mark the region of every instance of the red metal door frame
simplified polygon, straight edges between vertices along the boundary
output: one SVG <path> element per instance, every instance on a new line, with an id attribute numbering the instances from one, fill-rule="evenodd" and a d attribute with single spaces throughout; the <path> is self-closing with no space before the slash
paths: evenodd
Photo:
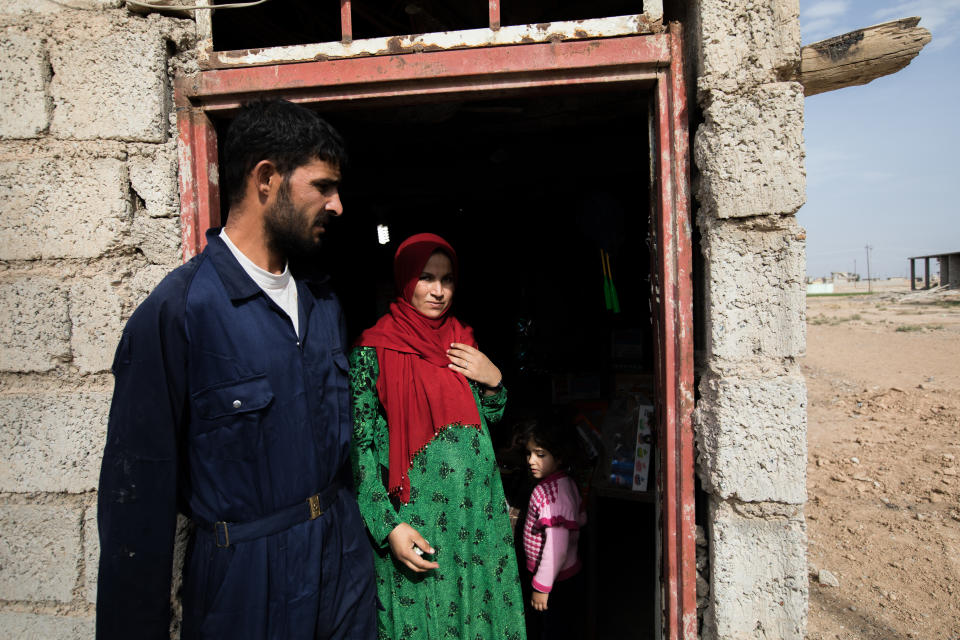
<path id="1" fill-rule="evenodd" d="M 653 264 L 653 291 L 658 393 L 659 449 L 661 453 L 659 486 L 663 593 L 662 609 L 664 637 L 669 640 L 693 640 L 697 637 L 694 513 L 693 436 L 690 416 L 693 408 L 692 257 L 689 194 L 688 133 L 680 25 L 672 24 L 666 33 L 593 40 L 440 51 L 209 71 L 176 80 L 175 91 L 179 136 L 179 178 L 184 261 L 203 249 L 205 229 L 220 224 L 216 134 L 208 113 L 229 112 L 253 96 L 272 95 L 303 103 L 325 103 L 352 106 L 471 94 L 499 94 L 563 86 L 632 86 L 649 88 L 653 93 L 654 173 L 654 220 L 657 243 Z"/>

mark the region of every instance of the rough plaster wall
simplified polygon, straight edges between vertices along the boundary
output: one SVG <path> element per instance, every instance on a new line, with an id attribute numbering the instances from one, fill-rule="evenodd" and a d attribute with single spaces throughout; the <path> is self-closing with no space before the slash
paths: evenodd
<path id="1" fill-rule="evenodd" d="M 697 85 L 699 89 L 716 90 L 731 94 L 741 93 L 745 89 L 792 77 L 800 61 L 800 33 L 798 0 L 699 0 L 699 20 L 701 32 L 701 54 L 698 60 L 698 72 Z"/>
<path id="2" fill-rule="evenodd" d="M 125 14 L 103 13 L 113 20 L 71 22 L 51 33 L 50 58 L 53 75 L 50 86 L 54 107 L 51 129 L 58 138 L 107 139 L 163 143 L 167 136 L 167 106 L 170 101 L 167 90 L 165 45 L 156 21 L 126 19 Z"/>
<path id="3" fill-rule="evenodd" d="M 1 138 L 34 138 L 46 131 L 49 125 L 49 102 L 45 87 L 50 75 L 43 44 L 39 39 L 24 33 L 22 29 L 15 27 L 7 27 L 0 32 L 0 133 Z"/>
<path id="4" fill-rule="evenodd" d="M 709 584 L 702 587 L 704 608 L 702 638 L 753 638 L 802 639 L 805 635 L 807 594 L 804 521 L 806 446 L 806 388 L 796 360 L 805 351 L 804 232 L 793 217 L 805 199 L 802 86 L 788 80 L 799 63 L 800 41 L 797 0 L 692 0 L 689 51 L 695 55 L 697 100 L 703 118 L 694 135 L 693 153 L 697 215 L 704 264 L 698 284 L 703 291 L 703 337 L 698 364 L 700 394 L 694 416 L 697 447 L 697 470 L 709 499 L 706 534 L 709 551 Z"/>
<path id="5" fill-rule="evenodd" d="M 779 640 L 786 638 L 803 638 L 805 634 L 808 592 L 806 573 L 806 531 L 801 507 L 775 503 L 747 503 L 723 500 L 713 497 L 710 501 L 709 510 L 713 540 L 711 546 L 712 587 L 706 625 L 716 637 L 740 640 L 752 639 Z"/>
<path id="6" fill-rule="evenodd" d="M 781 368 L 783 362 L 801 356 L 805 350 L 805 233 L 793 217 L 770 216 L 740 220 L 716 220 L 700 211 L 701 245 L 704 256 L 704 273 L 709 314 L 705 352 L 714 367 L 755 367 L 765 371 Z"/>
<path id="7" fill-rule="evenodd" d="M 27 260 L 69 258 L 96 258 L 122 243 L 128 231 L 132 216 L 126 167 L 122 160 L 84 157 L 70 159 L 54 156 L 43 158 L 34 152 L 31 157 L 11 158 L 0 163 L 0 210 L 4 211 L 0 224 L 0 260 Z"/>
<path id="8" fill-rule="evenodd" d="M 803 380 L 795 376 L 771 376 L 750 378 L 720 377 L 708 376 L 702 384 L 711 391 L 702 400 L 698 415 L 709 422 L 709 428 L 700 429 L 697 441 L 702 479 L 706 490 L 721 498 L 745 501 L 773 501 L 801 505 L 806 499 L 805 483 L 798 482 L 798 478 L 805 480 L 806 454 L 806 412 L 796 410 L 806 406 L 806 392 Z M 750 407 L 751 411 L 743 411 L 741 407 Z"/>
<path id="9" fill-rule="evenodd" d="M 960 255 L 950 255 L 948 259 L 949 282 L 941 282 L 942 286 L 948 285 L 953 288 L 960 288 Z"/>
<path id="10" fill-rule="evenodd" d="M 805 185 L 803 165 L 803 87 L 799 83 L 788 82 L 756 86 L 746 93 L 730 94 L 712 89 L 699 92 L 705 121 L 698 131 L 694 142 L 694 159 L 702 174 L 698 194 L 704 214 L 722 218 L 794 213 L 804 202 Z"/>
<path id="11" fill-rule="evenodd" d="M 111 361 L 124 321 L 166 273 L 180 262 L 175 126 L 171 106 L 170 75 L 176 68 L 190 68 L 195 25 L 190 21 L 127 14 L 120 0 L 7 0 L 0 4 L 0 417 L 0 637 L 87 640 L 93 637 L 97 563 L 96 489 L 112 386 Z"/>

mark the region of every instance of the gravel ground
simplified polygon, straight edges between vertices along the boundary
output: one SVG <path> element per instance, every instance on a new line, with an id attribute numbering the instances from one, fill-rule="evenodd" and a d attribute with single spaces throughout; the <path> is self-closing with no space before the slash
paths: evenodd
<path id="1" fill-rule="evenodd" d="M 911 292 L 904 290 L 865 295 L 808 298 L 807 354 L 802 364 L 808 383 L 809 437 L 807 526 L 809 539 L 810 601 L 808 636 L 811 640 L 889 640 L 905 638 L 960 640 L 960 291 Z"/>

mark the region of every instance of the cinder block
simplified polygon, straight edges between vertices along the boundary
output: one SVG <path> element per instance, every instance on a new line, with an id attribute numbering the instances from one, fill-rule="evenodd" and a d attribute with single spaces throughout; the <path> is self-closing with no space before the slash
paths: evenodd
<path id="1" fill-rule="evenodd" d="M 106 432 L 111 394 L 106 392 L 85 392 L 81 393 L 36 394 L 13 394 L 0 396 L 0 415 L 5 416 L 0 429 L 0 449 L 4 452 L 5 462 L 0 467 L 0 491 L 13 492 L 63 492 L 78 493 L 96 489 Z"/>
<path id="2" fill-rule="evenodd" d="M 49 127 L 49 106 L 45 87 L 49 74 L 45 52 L 41 41 L 17 28 L 10 27 L 0 31 L 0 138 L 37 138 Z"/>
<path id="3" fill-rule="evenodd" d="M 134 220 L 128 241 L 132 246 L 136 246 L 150 262 L 166 266 L 171 269 L 181 264 L 182 260 L 180 221 L 179 217 L 167 218 L 154 218 L 143 215 L 137 215 Z"/>
<path id="4" fill-rule="evenodd" d="M 806 631 L 807 611 L 806 534 L 802 511 L 799 507 L 772 504 L 746 505 L 724 501 L 711 497 L 709 509 L 710 566 L 711 570 L 710 601 L 704 620 L 704 637 L 779 640 L 803 640 Z"/>
<path id="5" fill-rule="evenodd" d="M 799 357 L 805 352 L 805 233 L 793 216 L 772 216 L 747 221 L 700 218 L 705 269 L 706 356 L 716 365 L 748 361 L 778 360 Z"/>
<path id="6" fill-rule="evenodd" d="M 131 298 L 130 312 L 142 303 L 153 290 L 171 270 L 170 268 L 151 264 L 138 269 L 128 282 Z"/>
<path id="7" fill-rule="evenodd" d="M 699 474 L 706 490 L 724 499 L 736 499 L 746 502 L 775 502 L 802 504 L 806 501 L 806 390 L 803 377 L 784 376 L 755 379 L 719 378 L 707 374 L 700 384 L 701 395 L 695 415 Z"/>
<path id="8" fill-rule="evenodd" d="M 123 325 L 121 317 L 122 303 L 118 284 L 111 284 L 111 278 L 105 275 L 100 275 L 77 281 L 70 288 L 70 313 L 72 326 L 71 341 L 74 363 L 82 373 L 96 373 L 110 370 Z"/>
<path id="9" fill-rule="evenodd" d="M 71 602 L 73 590 L 77 582 L 79 561 L 81 552 L 80 537 L 81 511 L 62 505 L 0 505 L 0 599 L 9 600 Z"/>
<path id="10" fill-rule="evenodd" d="M 0 629 L 4 630 L 4 637 L 10 640 L 89 640 L 94 637 L 95 625 L 93 618 L 64 617 L 15 612 L 0 612 Z"/>
<path id="11" fill-rule="evenodd" d="M 803 133 L 803 87 L 798 83 L 786 82 L 761 86 L 745 95 L 732 95 L 709 90 L 702 101 L 704 120 L 696 132 L 693 157 L 700 172 L 698 195 L 703 214 L 723 218 L 795 213 L 805 202 L 805 183 Z"/>
<path id="12" fill-rule="evenodd" d="M 58 159 L 47 158 L 0 163 L 0 239 L 0 260 L 24 260 L 97 257 L 119 245 L 130 226 L 131 208 L 126 167 L 121 161 L 110 159 Z"/>
<path id="13" fill-rule="evenodd" d="M 698 85 L 701 90 L 717 90 L 732 93 L 759 85 L 791 78 L 800 61 L 801 38 L 799 20 L 799 0 L 700 0 L 699 5 L 699 43 Z"/>
<path id="14" fill-rule="evenodd" d="M 51 131 L 57 138 L 80 139 L 111 139 L 145 142 L 163 142 L 169 131 L 168 115 L 169 93 L 164 39 L 158 21 L 100 15 L 80 21 L 64 21 L 61 28 L 54 30 L 49 54 L 53 73 L 50 89 L 54 107 Z"/>
<path id="15" fill-rule="evenodd" d="M 0 283 L 0 370 L 22 372 L 48 371 L 70 358 L 70 329 L 67 297 L 60 287 L 60 281 L 44 277 L 24 277 L 13 281 Z"/>
<path id="16" fill-rule="evenodd" d="M 131 186 L 136 194 L 143 202 L 146 214 L 151 217 L 179 217 L 176 147 L 168 145 L 151 156 L 136 155 L 130 157 L 128 162 Z"/>
<path id="17" fill-rule="evenodd" d="M 95 506 L 87 509 L 84 514 L 83 527 L 84 564 L 85 596 L 88 602 L 92 604 L 96 602 L 99 557 L 100 553 L 97 517 L 97 509 Z"/>

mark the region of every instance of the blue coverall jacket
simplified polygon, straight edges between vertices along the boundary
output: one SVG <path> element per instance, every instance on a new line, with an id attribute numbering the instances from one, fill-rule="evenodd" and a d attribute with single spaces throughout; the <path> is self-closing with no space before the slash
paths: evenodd
<path id="1" fill-rule="evenodd" d="M 97 604 L 98 639 L 169 639 L 170 597 L 174 541 L 178 510 L 199 523 L 188 546 L 182 591 L 184 638 L 251 639 L 374 638 L 376 605 L 371 549 L 350 484 L 348 458 L 352 433 L 342 312 L 333 293 L 321 283 L 298 281 L 300 337 L 289 318 L 245 272 L 218 236 L 219 229 L 208 232 L 206 251 L 167 275 L 126 324 L 114 361 L 115 388 L 101 473 L 98 512 L 101 551 Z M 342 485 L 323 514 L 262 538 L 229 544 L 211 530 L 210 522 L 248 523 L 305 502 L 307 498 L 338 482 Z"/>

